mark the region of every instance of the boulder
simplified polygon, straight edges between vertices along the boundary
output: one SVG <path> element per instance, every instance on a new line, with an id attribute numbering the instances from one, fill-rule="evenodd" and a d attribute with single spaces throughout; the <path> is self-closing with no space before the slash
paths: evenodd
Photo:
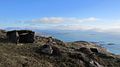
<path id="1" fill-rule="evenodd" d="M 83 52 L 82 53 L 88 54 L 92 54 L 93 53 L 89 48 L 85 47 L 82 47 L 76 50 Z"/>
<path id="2" fill-rule="evenodd" d="M 14 43 L 33 43 L 34 42 L 34 38 L 35 32 L 34 32 L 30 30 L 15 30 L 11 31 L 7 31 L 7 35 L 6 33 L 8 41 Z"/>
<path id="3" fill-rule="evenodd" d="M 79 51 L 83 53 L 88 57 L 91 59 L 97 60 L 96 59 L 95 53 L 90 50 L 91 49 L 84 47 L 82 47 L 76 50 Z"/>
<path id="4" fill-rule="evenodd" d="M 9 41 L 14 43 L 18 43 L 19 41 L 19 35 L 17 31 L 16 30 L 14 31 L 8 31 L 6 35 L 7 35 L 8 42 Z"/>
<path id="5" fill-rule="evenodd" d="M 40 50 L 42 53 L 51 55 L 53 53 L 53 49 L 52 49 L 51 45 L 43 45 L 40 49 Z"/>
<path id="6" fill-rule="evenodd" d="M 87 54 L 81 53 L 69 53 L 69 56 L 74 59 L 78 59 L 82 61 L 83 61 L 83 62 L 85 65 L 85 67 L 104 67 L 96 61 L 97 60 L 92 59 L 88 56 L 85 55 Z"/>
<path id="7" fill-rule="evenodd" d="M 55 46 L 52 46 L 53 52 L 52 56 L 53 55 L 55 55 L 60 56 L 61 54 L 61 52 L 59 48 Z"/>
<path id="8" fill-rule="evenodd" d="M 91 51 L 95 53 L 98 53 L 99 52 L 97 48 L 90 48 Z"/>
<path id="9" fill-rule="evenodd" d="M 93 60 L 91 60 L 88 65 L 90 67 L 104 67 L 101 65 L 97 62 Z"/>
<path id="10" fill-rule="evenodd" d="M 0 28 L 0 42 L 7 42 L 6 33 L 6 31 L 5 30 L 1 30 Z"/>
<path id="11" fill-rule="evenodd" d="M 41 47 L 40 48 L 39 52 L 50 55 L 60 56 L 61 54 L 61 52 L 59 48 L 55 46 L 46 44 Z"/>

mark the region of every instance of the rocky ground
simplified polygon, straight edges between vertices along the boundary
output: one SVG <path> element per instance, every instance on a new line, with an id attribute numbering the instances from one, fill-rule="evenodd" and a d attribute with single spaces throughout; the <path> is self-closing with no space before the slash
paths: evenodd
<path id="1" fill-rule="evenodd" d="M 1 31 L 0 34 L 0 67 L 120 67 L 120 57 L 119 55 L 115 55 L 111 53 L 106 51 L 106 49 L 93 43 L 84 41 L 69 42 L 67 43 L 57 39 L 53 38 L 50 39 L 52 39 L 50 43 L 45 43 L 47 42 L 49 38 L 48 37 L 36 36 L 35 39 L 35 43 L 20 43 L 16 44 L 7 42 L 7 40 L 5 38 L 5 31 Z"/>

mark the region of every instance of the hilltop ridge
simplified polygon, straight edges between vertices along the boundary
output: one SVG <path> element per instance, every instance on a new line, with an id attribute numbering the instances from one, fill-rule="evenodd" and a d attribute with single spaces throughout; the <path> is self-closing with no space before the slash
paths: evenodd
<path id="1" fill-rule="evenodd" d="M 8 40 L 6 35 L 7 31 L 3 30 L 1 30 L 0 33 L 0 67 L 48 67 L 46 66 L 53 67 L 119 67 L 120 65 L 120 56 L 113 54 L 109 52 L 107 52 L 107 49 L 97 45 L 95 43 L 84 41 L 66 42 L 60 40 L 52 37 L 39 36 L 35 35 L 34 38 L 34 42 L 32 43 L 13 43 Z"/>

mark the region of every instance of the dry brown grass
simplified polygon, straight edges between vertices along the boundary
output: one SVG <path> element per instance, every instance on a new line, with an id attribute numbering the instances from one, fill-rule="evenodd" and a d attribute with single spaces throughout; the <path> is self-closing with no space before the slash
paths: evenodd
<path id="1" fill-rule="evenodd" d="M 88 60 L 86 59 L 90 57 L 85 57 L 85 54 L 84 54 L 80 52 L 76 52 L 73 50 L 77 48 L 74 47 L 76 46 L 68 45 L 68 48 L 67 46 L 63 46 L 57 45 L 55 46 L 59 48 L 62 54 L 61 56 L 49 55 L 44 54 L 40 53 L 39 53 L 36 51 L 40 48 L 39 47 L 43 45 L 43 43 L 39 43 L 37 44 L 33 43 L 21 44 L 23 45 L 19 44 L 18 45 L 11 43 L 0 43 L 0 67 L 86 67 L 87 64 L 83 61 L 83 59 L 87 61 Z M 120 65 L 120 59 L 118 58 L 112 58 L 106 55 L 104 55 L 104 57 L 100 55 L 97 55 L 99 56 L 95 58 L 97 58 L 99 63 L 104 65 L 107 66 L 110 64 L 113 66 L 111 67 L 119 67 Z"/>

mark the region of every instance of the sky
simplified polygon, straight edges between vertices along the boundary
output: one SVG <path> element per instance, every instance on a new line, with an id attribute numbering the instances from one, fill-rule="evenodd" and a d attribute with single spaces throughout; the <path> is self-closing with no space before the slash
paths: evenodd
<path id="1" fill-rule="evenodd" d="M 65 30 L 90 30 L 100 32 L 112 33 L 119 34 L 120 32 L 120 7 L 119 9 L 120 4 L 120 0 L 0 0 L 0 28 L 6 28 L 13 27 L 17 28 L 18 27 L 23 28 L 40 29 L 48 29 Z"/>

